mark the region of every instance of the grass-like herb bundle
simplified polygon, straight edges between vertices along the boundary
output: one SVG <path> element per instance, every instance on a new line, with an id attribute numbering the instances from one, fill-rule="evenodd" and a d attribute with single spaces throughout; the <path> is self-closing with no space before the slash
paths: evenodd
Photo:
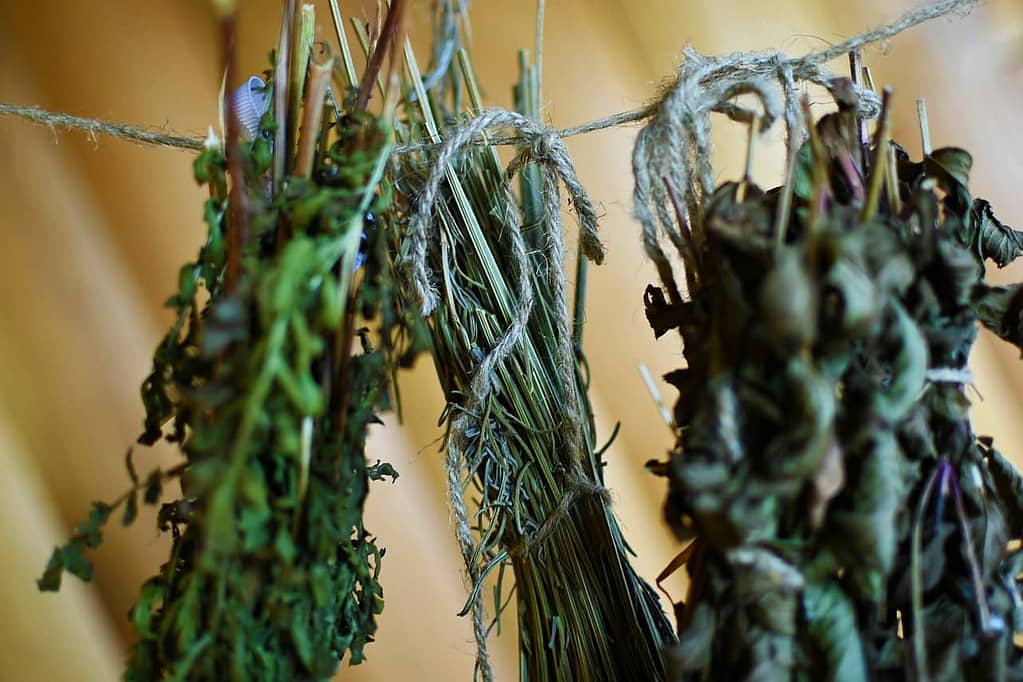
<path id="1" fill-rule="evenodd" d="M 41 589 L 56 589 L 65 570 L 87 580 L 92 571 L 83 551 L 101 542 L 101 527 L 120 503 L 126 525 L 134 520 L 141 491 L 147 504 L 157 504 L 168 478 L 180 479 L 182 496 L 160 507 L 159 526 L 173 535 L 172 553 L 158 575 L 146 582 L 131 615 L 138 637 L 124 679 L 255 680 L 328 679 L 346 654 L 353 664 L 361 661 L 383 604 L 378 577 L 382 552 L 363 525 L 362 510 L 369 480 L 398 475 L 386 464 L 367 466 L 364 453 L 367 429 L 390 404 L 390 379 L 415 325 L 400 311 L 391 266 L 396 237 L 385 170 L 393 142 L 389 116 L 366 113 L 366 84 L 343 102 L 328 94 L 333 60 L 312 56 L 312 6 L 304 7 L 299 20 L 293 1 L 286 4 L 278 63 L 267 79 L 275 99 L 252 140 L 239 139 L 239 111 L 228 104 L 226 143 L 213 138 L 195 163 L 196 180 L 211 187 L 205 213 L 209 236 L 197 259 L 181 268 L 179 291 L 168 301 L 178 319 L 155 351 L 153 371 L 141 388 L 147 416 L 141 443 L 151 444 L 164 436 L 179 446 L 186 461 L 169 472 L 156 471 L 140 482 L 129 457 L 128 468 L 135 487 L 113 505 L 98 503 L 69 544 L 56 550 L 39 584 Z M 390 18 L 366 70 L 371 84 L 397 28 L 397 18 Z M 223 19 L 226 45 L 233 41 L 234 20 L 230 13 Z M 367 324 L 378 326 L 380 342 L 373 344 Z"/>
<path id="2" fill-rule="evenodd" d="M 677 680 L 1023 680 L 1023 656 L 1012 640 L 1023 631 L 1023 601 L 1019 578 L 1023 564 L 1023 482 L 1010 463 L 971 429 L 965 388 L 971 381 L 966 362 L 980 322 L 1016 345 L 1023 343 L 1023 286 L 991 287 L 984 282 L 986 259 L 1003 266 L 1021 254 L 1023 234 L 998 223 L 986 201 L 972 198 L 968 186 L 971 156 L 960 148 L 926 149 L 922 161 L 913 161 L 888 137 L 888 95 L 872 143 L 862 134 L 848 81 L 833 81 L 839 111 L 821 118 L 797 154 L 785 185 L 764 193 L 747 177 L 720 186 L 698 206 L 675 201 L 689 296 L 675 301 L 653 286 L 646 293 L 647 315 L 658 337 L 675 328 L 682 336 L 687 366 L 665 377 L 682 393 L 674 412 L 679 438 L 669 461 L 652 465 L 671 480 L 665 515 L 679 537 L 692 542 L 683 553 L 692 585 L 680 612 L 680 642 L 669 658 Z"/>
<path id="3" fill-rule="evenodd" d="M 473 591 L 462 613 L 475 612 L 478 644 L 485 648 L 481 603 L 484 579 L 496 576 L 495 600 L 498 616 L 511 596 L 502 586 L 509 566 L 514 574 L 523 680 L 662 680 L 661 648 L 674 639 L 655 593 L 633 572 L 603 484 L 602 466 L 582 369 L 581 310 L 586 278 L 578 277 L 574 324 L 563 272 L 564 250 L 555 170 L 566 180 L 582 224 L 580 266 L 585 274 L 583 255 L 600 258 L 591 205 L 567 171 L 561 140 L 546 138 L 537 122 L 538 80 L 535 67 L 527 66 L 517 92 L 521 115 L 495 111 L 483 112 L 465 51 L 449 78 L 451 99 L 441 100 L 425 90 L 410 51 L 406 62 L 413 87 L 406 102 L 411 142 L 447 143 L 446 148 L 403 153 L 398 163 L 399 189 L 408 196 L 408 211 L 422 220 L 411 225 L 406 253 L 412 280 L 429 309 L 436 367 L 447 397 L 447 466 L 459 535 Z M 494 148 L 474 145 L 490 133 L 512 130 L 530 140 L 506 172 Z M 458 83 L 466 83 L 472 121 L 446 112 L 457 111 Z M 509 183 L 516 170 L 522 171 L 521 198 L 513 196 Z M 472 522 L 461 500 L 464 486 L 472 488 Z M 489 677 L 485 655 L 480 655 L 483 677 Z"/>

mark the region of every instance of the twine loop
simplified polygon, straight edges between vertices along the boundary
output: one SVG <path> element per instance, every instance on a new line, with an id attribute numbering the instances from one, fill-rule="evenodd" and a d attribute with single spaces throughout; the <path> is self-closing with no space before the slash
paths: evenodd
<path id="1" fill-rule="evenodd" d="M 709 57 L 701 54 L 691 46 L 686 46 L 677 74 L 650 108 L 648 121 L 638 135 L 633 154 L 634 187 L 634 215 L 641 224 L 644 247 L 673 303 L 684 299 L 674 280 L 672 265 L 659 242 L 662 235 L 674 246 L 684 264 L 692 263 L 701 244 L 702 206 L 715 187 L 710 144 L 710 112 L 722 113 L 737 121 L 747 122 L 758 115 L 761 135 L 780 117 L 785 117 L 787 157 L 790 163 L 803 141 L 806 123 L 800 113 L 798 84 L 811 83 L 827 88 L 834 98 L 851 96 L 851 104 L 863 120 L 876 117 L 880 111 L 880 97 L 872 90 L 843 82 L 841 94 L 836 89 L 835 76 L 822 64 L 871 44 L 886 40 L 917 24 L 942 15 L 969 12 L 976 0 L 946 0 L 910 10 L 892 23 L 859 34 L 823 50 L 792 58 L 777 52 L 748 52 Z M 680 221 L 669 209 L 672 191 L 679 192 L 686 214 Z M 753 95 L 761 107 L 759 115 L 735 102 L 742 95 Z"/>
<path id="2" fill-rule="evenodd" d="M 553 534 L 562 522 L 570 513 L 577 501 L 583 497 L 592 496 L 598 498 L 603 505 L 608 506 L 612 504 L 611 494 L 608 488 L 577 475 L 573 474 L 560 499 L 557 506 L 534 533 L 523 537 L 521 541 L 509 548 L 508 552 L 511 557 L 528 557 L 532 552 L 537 551 Z"/>

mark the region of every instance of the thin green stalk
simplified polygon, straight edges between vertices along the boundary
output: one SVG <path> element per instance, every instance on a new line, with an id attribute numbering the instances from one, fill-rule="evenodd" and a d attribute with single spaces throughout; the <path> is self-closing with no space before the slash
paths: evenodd
<path id="1" fill-rule="evenodd" d="M 870 220 L 877 211 L 881 191 L 885 178 L 885 169 L 888 157 L 887 151 L 891 124 L 891 108 L 890 104 L 892 92 L 891 88 L 887 87 L 883 91 L 879 130 L 875 138 L 875 144 L 866 196 L 860 216 L 861 220 L 865 222 Z"/>
<path id="2" fill-rule="evenodd" d="M 358 84 L 358 80 L 350 47 L 345 31 L 344 21 L 339 7 L 338 0 L 330 0 L 330 5 L 333 23 L 341 52 L 344 71 L 349 87 L 354 87 Z"/>

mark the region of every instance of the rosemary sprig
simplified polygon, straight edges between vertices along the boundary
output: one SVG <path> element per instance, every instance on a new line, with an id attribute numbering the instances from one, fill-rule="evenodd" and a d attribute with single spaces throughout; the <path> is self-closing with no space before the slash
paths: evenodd
<path id="1" fill-rule="evenodd" d="M 603 490 L 602 465 L 595 451 L 593 422 L 577 360 L 572 361 L 570 382 L 563 380 L 560 344 L 582 338 L 579 324 L 572 328 L 572 313 L 549 279 L 551 268 L 562 268 L 557 250 L 551 250 L 553 217 L 546 214 L 545 183 L 537 169 L 528 163 L 521 173 L 521 210 L 507 188 L 504 170 L 493 147 L 470 147 L 448 169 L 431 227 L 430 269 L 438 283 L 440 304 L 429 318 L 437 370 L 448 399 L 446 448 L 460 466 L 473 503 L 473 547 L 468 560 L 473 588 L 463 614 L 476 608 L 486 576 L 497 576 L 496 618 L 503 608 L 501 584 L 509 567 L 515 579 L 522 680 L 662 679 L 661 647 L 673 638 L 654 592 L 631 570 L 626 555 L 626 547 Z M 411 87 L 405 108 L 409 130 L 421 132 L 426 142 L 444 141 L 444 124 L 457 121 L 453 104 L 435 99 L 425 90 L 412 51 L 406 48 L 406 66 Z M 412 189 L 416 178 L 425 178 L 437 162 L 430 148 L 396 158 L 397 172 Z M 516 89 L 521 114 L 538 118 L 538 72 L 523 56 L 523 77 Z M 509 328 L 522 330 L 505 359 L 493 365 L 492 388 L 479 403 L 471 399 L 480 385 L 481 362 L 505 346 Z M 460 51 L 458 60 L 470 103 L 479 107 L 478 91 L 466 53 Z M 570 444 L 570 405 L 580 404 L 582 439 L 577 450 Z M 405 199 L 411 212 L 416 205 L 415 188 Z"/>

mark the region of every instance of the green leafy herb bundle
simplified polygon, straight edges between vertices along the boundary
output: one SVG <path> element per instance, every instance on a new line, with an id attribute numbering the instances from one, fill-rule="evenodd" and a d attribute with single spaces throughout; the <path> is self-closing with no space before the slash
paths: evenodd
<path id="1" fill-rule="evenodd" d="M 238 113 L 228 105 L 226 145 L 213 138 L 195 163 L 195 179 L 211 188 L 205 211 L 209 235 L 196 260 L 181 268 L 179 290 L 168 302 L 178 316 L 154 354 L 153 371 L 141 387 L 147 426 L 138 442 L 149 445 L 163 437 L 179 446 L 185 462 L 167 472 L 155 471 L 140 481 L 129 453 L 127 465 L 134 487 L 113 505 L 98 503 L 68 544 L 55 551 L 38 586 L 43 590 L 58 589 L 63 571 L 88 580 L 92 569 L 83 552 L 101 542 L 103 525 L 120 504 L 125 525 L 135 518 L 140 492 L 146 504 L 158 504 L 167 479 L 180 479 L 182 496 L 159 507 L 159 527 L 173 535 L 172 553 L 157 575 L 145 583 L 131 616 L 138 635 L 124 678 L 128 680 L 317 680 L 330 678 L 343 656 L 361 663 L 384 602 L 378 578 L 383 552 L 363 525 L 362 507 L 370 480 L 398 476 L 388 464 L 366 465 L 365 444 L 368 428 L 391 403 L 390 375 L 411 350 L 415 324 L 399 310 L 391 253 L 396 244 L 390 188 L 383 178 L 393 139 L 389 117 L 367 114 L 365 88 L 353 89 L 345 102 L 328 93 L 333 59 L 312 54 L 312 6 L 296 16 L 294 1 L 286 3 L 278 65 L 266 78 L 275 100 L 252 140 L 240 140 Z M 372 83 L 396 27 L 375 44 L 380 53 L 366 70 Z M 233 41 L 233 14 L 224 17 L 226 43 Z"/>
<path id="2" fill-rule="evenodd" d="M 426 222 L 429 278 L 437 287 L 437 306 L 427 320 L 433 335 L 435 364 L 449 404 L 445 413 L 449 475 L 454 478 L 456 515 L 463 487 L 472 498 L 472 538 L 460 536 L 473 586 L 463 614 L 479 609 L 486 578 L 495 579 L 496 621 L 512 596 L 503 586 L 508 568 L 513 571 L 523 680 L 663 680 L 661 649 L 674 639 L 655 592 L 629 566 L 626 546 L 604 490 L 601 451 L 595 444 L 593 417 L 586 395 L 585 360 L 581 350 L 581 312 L 574 325 L 555 271 L 563 269 L 560 221 L 546 209 L 555 183 L 530 161 L 540 140 L 527 144 L 511 170 L 505 170 L 493 146 L 476 146 L 473 139 L 454 155 L 441 158 L 435 147 L 408 152 L 399 157 L 399 189 L 407 200 L 409 215 L 421 210 L 420 200 L 429 175 L 444 171 L 438 198 Z M 449 100 L 425 90 L 411 51 L 405 53 L 412 87 L 406 102 L 410 142 L 445 143 L 471 120 L 483 121 L 479 96 L 466 52 L 461 51 L 447 78 Z M 512 127 L 522 134 L 525 119 L 536 120 L 539 99 L 537 70 L 523 57 L 523 80 L 516 89 L 521 117 L 498 111 L 490 111 L 483 135 Z M 581 442 L 572 444 L 572 405 L 580 405 Z M 581 254 L 576 309 L 581 310 L 585 284 L 585 261 Z M 508 185 L 515 168 L 521 169 L 521 196 L 516 200 Z M 457 115 L 463 85 L 471 108 L 468 119 Z M 562 344 L 571 344 L 569 367 L 563 366 Z M 482 650 L 486 636 L 477 620 L 477 637 Z M 481 673 L 487 678 L 485 656 L 481 655 Z"/>
<path id="3" fill-rule="evenodd" d="M 971 156 L 961 148 L 928 149 L 918 162 L 888 138 L 888 93 L 877 133 L 868 144 L 847 93 L 848 80 L 831 83 L 840 110 L 820 119 L 799 151 L 785 186 L 765 192 L 746 179 L 721 185 L 686 222 L 685 208 L 677 202 L 678 223 L 685 226 L 688 297 L 672 302 L 655 286 L 645 292 L 646 312 L 657 337 L 676 329 L 682 337 L 686 366 L 665 376 L 682 394 L 674 410 L 679 440 L 668 461 L 650 465 L 671 481 L 665 516 L 680 539 L 692 541 L 682 555 L 692 582 L 685 603 L 678 605 L 680 642 L 669 656 L 672 678 L 679 680 L 1023 680 L 1023 656 L 1012 639 L 1023 631 L 1023 597 L 1018 579 L 1023 568 L 1023 480 L 987 438 L 974 435 L 969 416 L 967 361 L 979 321 L 1017 346 L 1023 345 L 1023 286 L 993 287 L 985 283 L 985 261 L 1004 266 L 1021 254 L 1023 234 L 999 223 L 986 200 L 972 198 L 968 185 Z"/>

